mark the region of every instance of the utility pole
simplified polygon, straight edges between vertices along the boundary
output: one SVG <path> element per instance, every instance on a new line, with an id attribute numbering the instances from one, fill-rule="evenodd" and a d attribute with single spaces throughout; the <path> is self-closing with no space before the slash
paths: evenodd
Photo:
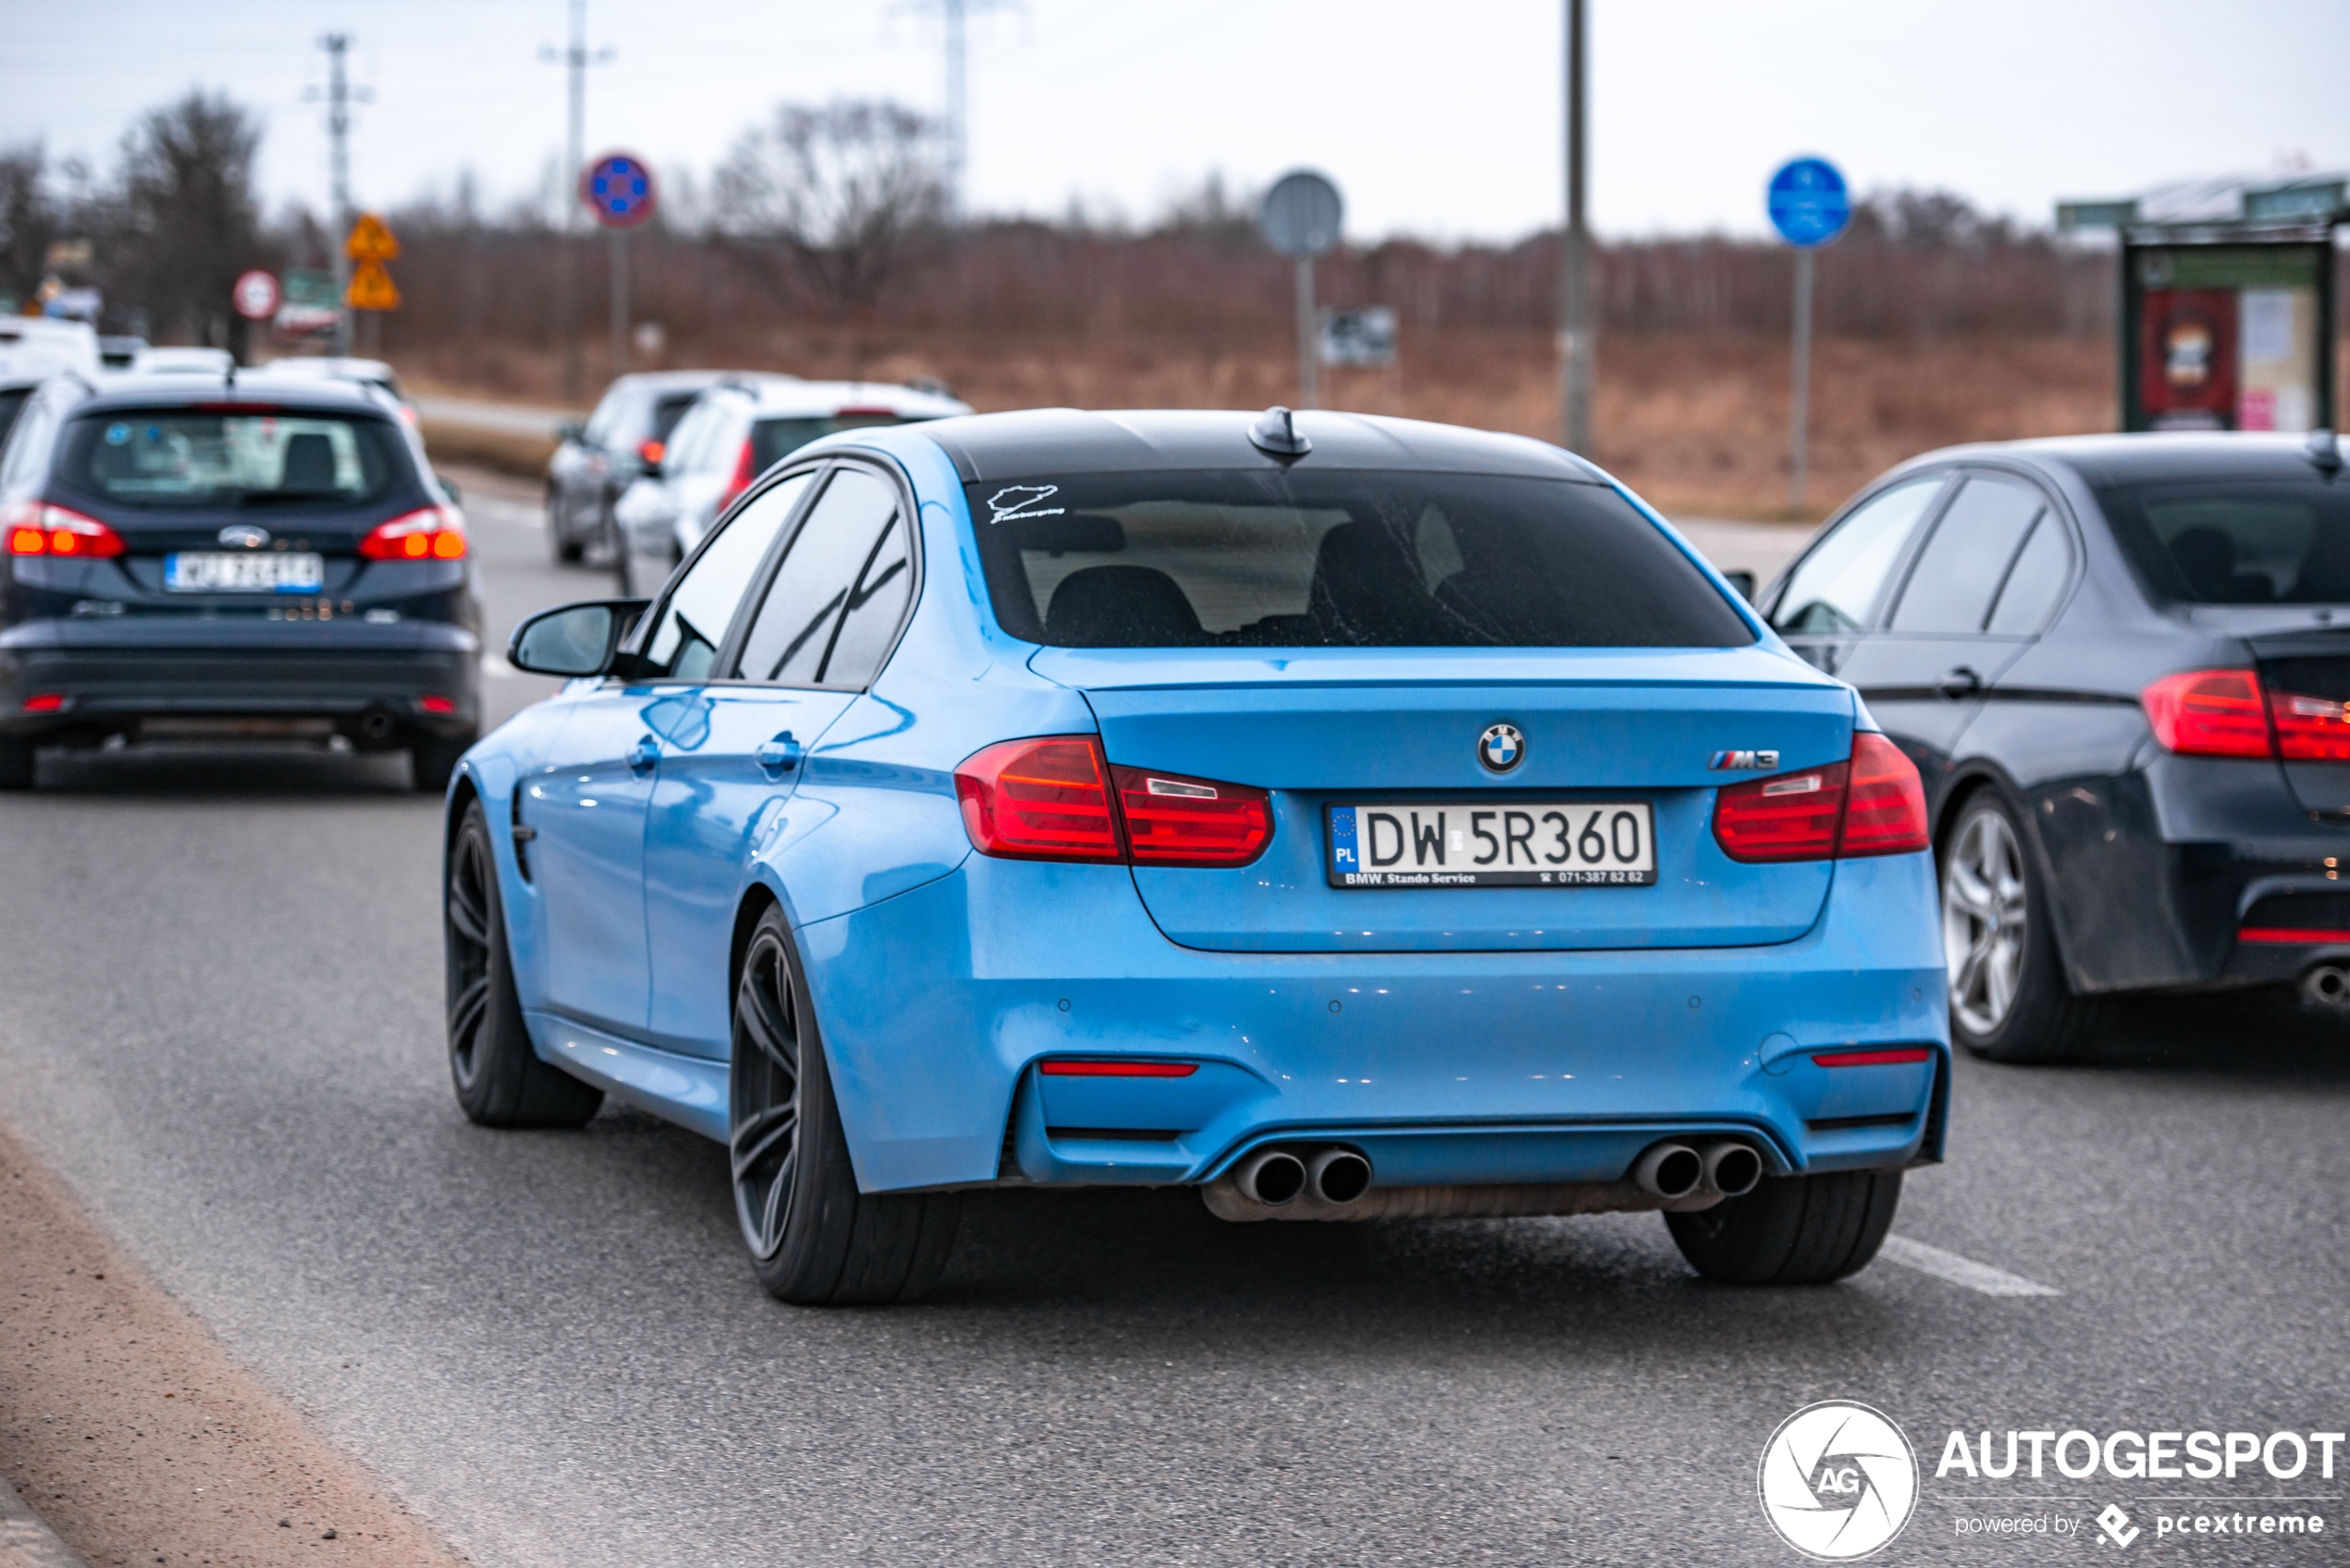
<path id="1" fill-rule="evenodd" d="M 1591 402 L 1596 335 L 1590 321 L 1589 276 L 1590 240 L 1587 218 L 1588 154 L 1588 56 L 1584 0 L 1565 0 L 1565 220 L 1562 265 L 1560 353 L 1564 444 L 1571 451 L 1588 454 L 1591 441 Z"/>
<path id="2" fill-rule="evenodd" d="M 609 63 L 614 53 L 608 47 L 591 55 L 586 43 L 586 0 L 570 0 L 570 43 L 563 52 L 542 46 L 540 60 L 565 65 L 568 72 L 566 160 L 559 191 L 563 215 L 558 257 L 557 295 L 558 329 L 563 350 L 563 387 L 565 401 L 575 406 L 584 399 L 583 374 L 577 316 L 578 297 L 576 253 L 582 205 L 575 185 L 584 167 L 584 113 L 586 68 L 588 65 Z"/>
<path id="3" fill-rule="evenodd" d="M 337 356 L 348 356 L 351 351 L 351 313 L 346 301 L 352 265 L 344 248 L 353 222 L 349 188 L 348 138 L 351 121 L 346 60 L 352 36 L 347 33 L 328 33 L 318 41 L 329 58 L 329 73 L 328 125 L 330 138 L 331 196 L 334 215 L 329 246 L 334 280 L 337 316 L 332 349 Z"/>

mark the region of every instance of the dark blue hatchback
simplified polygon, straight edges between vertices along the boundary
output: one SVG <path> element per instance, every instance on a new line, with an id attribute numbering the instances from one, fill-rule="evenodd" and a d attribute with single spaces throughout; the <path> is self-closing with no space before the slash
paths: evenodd
<path id="1" fill-rule="evenodd" d="M 37 747 L 160 738 L 344 738 L 362 750 L 408 749 L 418 788 L 439 790 L 479 729 L 479 609 L 464 525 L 394 411 L 361 389 L 271 379 L 138 377 L 95 386 L 67 377 L 43 386 L 27 405 L 0 460 L 0 788 L 30 787 Z"/>

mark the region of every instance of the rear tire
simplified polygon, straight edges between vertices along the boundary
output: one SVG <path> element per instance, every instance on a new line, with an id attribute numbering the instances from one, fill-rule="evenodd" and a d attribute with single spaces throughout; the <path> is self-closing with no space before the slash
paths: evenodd
<path id="1" fill-rule="evenodd" d="M 768 1292 L 793 1304 L 870 1304 L 917 1300 L 934 1286 L 947 1261 L 959 1219 L 960 1194 L 864 1194 L 859 1190 L 808 991 L 781 909 L 772 907 L 760 920 L 745 953 L 734 1013 L 730 1154 L 738 1219 L 755 1274 Z"/>
<path id="2" fill-rule="evenodd" d="M 420 738 L 410 747 L 413 787 L 416 792 L 437 794 L 445 791 L 451 776 L 464 754 L 478 739 L 478 732 L 469 731 L 458 736 L 435 736 Z"/>
<path id="3" fill-rule="evenodd" d="M 572 565 L 579 563 L 584 555 L 584 545 L 567 531 L 563 519 L 563 511 L 558 494 L 550 488 L 546 497 L 545 518 L 552 560 L 559 565 Z"/>
<path id="4" fill-rule="evenodd" d="M 1821 1285 L 1843 1278 L 1863 1268 L 1875 1256 L 1897 1211 L 1903 1176 L 1895 1171 L 1835 1173 L 1764 1179 L 1754 1191 L 1698 1212 L 1666 1214 L 1666 1225 L 1684 1257 L 1708 1280 L 1735 1285 Z"/>
<path id="5" fill-rule="evenodd" d="M 502 1128 L 576 1128 L 590 1119 L 601 1105 L 603 1093 L 539 1060 L 529 1041 L 513 981 L 494 858 L 483 809 L 477 800 L 469 804 L 450 851 L 444 905 L 448 1035 L 452 1078 L 459 1105 L 468 1118 L 479 1125 Z"/>
<path id="6" fill-rule="evenodd" d="M 2106 1013 L 2099 1002 L 2072 994 L 2065 978 L 2043 878 L 2030 855 L 2025 833 L 2016 814 L 1995 790 L 1985 787 L 1966 799 L 1936 858 L 1943 939 L 1950 983 L 1950 1022 L 1953 1040 L 1981 1058 L 2013 1064 L 2052 1062 L 2070 1056 L 2091 1039 Z"/>
<path id="7" fill-rule="evenodd" d="M 0 736 L 0 791 L 22 791 L 33 788 L 35 782 L 35 749 L 31 741 Z"/>

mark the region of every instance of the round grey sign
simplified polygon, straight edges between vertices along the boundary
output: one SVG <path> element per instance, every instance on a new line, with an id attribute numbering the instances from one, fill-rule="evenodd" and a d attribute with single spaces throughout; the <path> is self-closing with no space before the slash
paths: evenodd
<path id="1" fill-rule="evenodd" d="M 1293 257 L 1310 257 L 1325 253 L 1338 243 L 1342 217 L 1342 204 L 1337 188 L 1324 176 L 1310 170 L 1296 170 L 1282 177 L 1267 192 L 1261 213 L 1261 231 L 1271 248 Z"/>

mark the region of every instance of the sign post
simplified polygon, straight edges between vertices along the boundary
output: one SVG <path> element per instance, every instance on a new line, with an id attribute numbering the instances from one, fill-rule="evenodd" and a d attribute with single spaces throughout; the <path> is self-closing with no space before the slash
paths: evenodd
<path id="1" fill-rule="evenodd" d="M 657 205 L 657 192 L 652 173 L 643 161 L 625 152 L 611 152 L 599 156 L 586 167 L 580 178 L 580 199 L 608 233 L 610 262 L 610 318 L 612 373 L 615 377 L 627 372 L 630 306 L 628 230 L 650 218 Z"/>
<path id="2" fill-rule="evenodd" d="M 1309 409 L 1318 407 L 1317 317 L 1315 302 L 1314 258 L 1335 246 L 1341 231 L 1343 204 L 1336 188 L 1326 177 L 1310 170 L 1296 170 L 1280 179 L 1267 193 L 1260 216 L 1261 232 L 1274 251 L 1294 258 L 1300 396 L 1300 406 Z"/>
<path id="3" fill-rule="evenodd" d="M 1780 167 L 1768 186 L 1768 215 L 1784 239 L 1795 248 L 1790 434 L 1790 511 L 1799 513 L 1806 509 L 1808 486 L 1808 412 L 1814 250 L 1838 236 L 1849 223 L 1850 204 L 1847 184 L 1834 166 L 1817 157 L 1798 157 Z"/>

